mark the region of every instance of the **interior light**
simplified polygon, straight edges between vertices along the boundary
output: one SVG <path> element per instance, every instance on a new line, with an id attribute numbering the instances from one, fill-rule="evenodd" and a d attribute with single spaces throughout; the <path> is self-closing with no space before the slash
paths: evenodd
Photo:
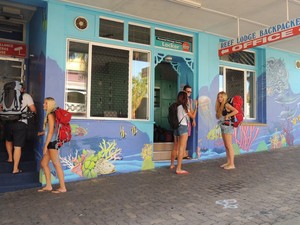
<path id="1" fill-rule="evenodd" d="M 171 62 L 173 58 L 171 57 L 173 56 L 167 56 L 164 58 L 166 62 Z"/>

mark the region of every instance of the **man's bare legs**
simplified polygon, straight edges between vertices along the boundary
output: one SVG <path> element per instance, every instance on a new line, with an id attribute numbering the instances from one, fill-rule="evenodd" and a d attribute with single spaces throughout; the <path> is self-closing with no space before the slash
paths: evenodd
<path id="1" fill-rule="evenodd" d="M 13 173 L 18 173 L 20 172 L 19 165 L 20 160 L 21 156 L 21 147 L 19 147 L 15 146 L 14 149 L 13 157 L 14 161 L 13 160 L 14 165 L 13 168 Z"/>
<path id="2" fill-rule="evenodd" d="M 7 162 L 13 162 L 13 143 L 8 141 L 6 141 L 5 144 L 6 144 L 6 148 L 8 156 Z"/>
<path id="3" fill-rule="evenodd" d="M 7 162 L 13 162 L 13 169 L 12 173 L 18 173 L 20 172 L 19 165 L 20 160 L 21 156 L 21 147 L 15 146 L 13 146 L 13 142 L 6 141 L 6 146 L 8 157 Z"/>

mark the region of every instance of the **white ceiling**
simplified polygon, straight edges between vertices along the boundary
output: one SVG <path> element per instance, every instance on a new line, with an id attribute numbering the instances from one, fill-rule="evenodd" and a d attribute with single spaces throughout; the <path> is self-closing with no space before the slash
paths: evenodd
<path id="1" fill-rule="evenodd" d="M 75 3 L 80 5 L 84 5 L 123 14 L 130 15 L 147 20 L 155 21 L 187 28 L 219 35 L 224 37 L 235 38 L 240 35 L 247 34 L 284 22 L 288 20 L 300 17 L 300 0 L 210 0 L 188 0 L 191 1 L 201 3 L 201 8 L 195 8 L 172 2 L 168 0 L 90 0 L 62 0 L 62 1 Z M 286 39 L 283 41 L 274 42 L 268 46 L 279 49 L 300 54 L 300 36 Z"/>

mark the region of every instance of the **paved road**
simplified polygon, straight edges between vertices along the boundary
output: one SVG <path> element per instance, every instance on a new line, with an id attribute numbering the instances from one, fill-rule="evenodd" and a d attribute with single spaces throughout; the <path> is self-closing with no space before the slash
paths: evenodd
<path id="1" fill-rule="evenodd" d="M 216 225 L 296 225 L 300 225 L 300 148 L 292 148 L 283 150 L 275 150 L 268 152 L 248 154 L 236 157 L 236 169 L 229 172 L 218 167 L 225 159 L 202 161 L 185 164 L 184 168 L 190 171 L 190 175 L 177 175 L 166 167 L 144 172 L 99 177 L 92 180 L 68 183 L 68 192 L 64 194 L 38 193 L 36 188 L 9 193 L 0 194 L 0 224 L 15 225 L 23 224 L 28 225 L 36 224 L 41 225 L 83 224 L 90 225 L 98 224 L 109 225 L 123 225 L 128 224 L 133 225 L 148 224 L 171 225 Z"/>

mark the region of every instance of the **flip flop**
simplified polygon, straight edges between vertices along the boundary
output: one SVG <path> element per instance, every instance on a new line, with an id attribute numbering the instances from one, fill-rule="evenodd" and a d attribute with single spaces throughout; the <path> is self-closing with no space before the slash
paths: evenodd
<path id="1" fill-rule="evenodd" d="M 187 160 L 193 159 L 191 157 L 187 156 L 182 159 L 189 159 Z"/>
<path id="2" fill-rule="evenodd" d="M 19 169 L 19 171 L 12 174 L 18 174 L 23 173 L 23 171 Z"/>
<path id="3" fill-rule="evenodd" d="M 63 191 L 56 189 L 57 190 L 52 190 L 51 193 L 58 194 L 62 193 L 66 193 L 68 191 Z"/>
<path id="4" fill-rule="evenodd" d="M 226 163 L 224 164 L 223 164 L 219 167 L 223 168 L 227 166 L 229 164 Z"/>
<path id="5" fill-rule="evenodd" d="M 235 169 L 235 166 L 225 166 L 224 169 L 226 170 L 230 170 Z"/>
<path id="6" fill-rule="evenodd" d="M 51 190 L 43 189 L 44 188 L 40 189 L 36 192 L 41 192 L 39 193 L 46 192 L 52 192 L 52 188 Z"/>
<path id="7" fill-rule="evenodd" d="M 184 175 L 189 174 L 189 172 L 184 170 L 180 170 L 182 171 L 176 171 L 176 174 L 180 175 Z"/>

